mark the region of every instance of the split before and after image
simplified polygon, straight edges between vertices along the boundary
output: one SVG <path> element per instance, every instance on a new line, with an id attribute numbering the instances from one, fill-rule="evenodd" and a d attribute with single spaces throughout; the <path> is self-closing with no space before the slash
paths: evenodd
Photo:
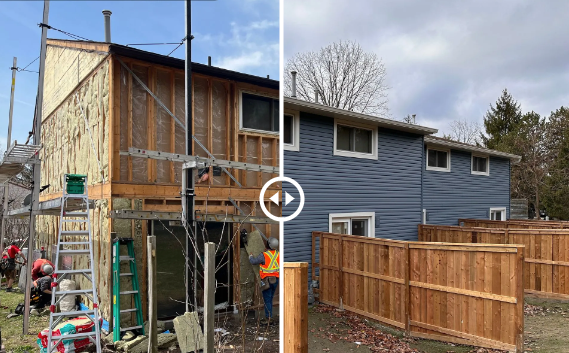
<path id="1" fill-rule="evenodd" d="M 569 8 L 564 2 L 422 2 L 277 0 L 145 1 L 0 1 L 0 81 L 6 88 L 0 98 L 0 122 L 8 134 L 0 136 L 0 217 L 0 352 L 379 352 L 426 353 L 569 352 L 566 317 L 569 312 L 569 129 L 567 49 L 561 44 L 569 26 L 562 16 Z"/>

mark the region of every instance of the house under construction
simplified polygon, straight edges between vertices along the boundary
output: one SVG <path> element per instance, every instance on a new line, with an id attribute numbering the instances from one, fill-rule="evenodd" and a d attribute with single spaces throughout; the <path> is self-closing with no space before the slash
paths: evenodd
<path id="1" fill-rule="evenodd" d="M 147 307 L 146 235 L 157 235 L 158 317 L 172 317 L 185 312 L 184 257 L 186 231 L 174 217 L 149 220 L 148 211 L 181 214 L 181 198 L 182 162 L 143 157 L 129 150 L 157 151 L 184 155 L 185 149 L 185 130 L 161 105 L 165 106 L 179 121 L 184 122 L 185 110 L 184 60 L 110 43 L 48 39 L 47 44 L 41 138 L 41 186 L 49 185 L 40 195 L 40 215 L 37 219 L 36 248 L 45 247 L 53 261 L 60 223 L 59 203 L 66 173 L 88 175 L 88 198 L 93 201 L 91 216 L 95 268 L 102 318 L 112 321 L 112 237 L 133 237 L 145 318 Z M 278 81 L 227 70 L 207 65 L 192 63 L 192 132 L 199 143 L 193 142 L 193 155 L 270 166 L 279 166 Z M 262 186 L 277 174 L 230 169 L 228 173 L 215 166 L 205 171 L 210 177 L 196 185 L 196 214 L 205 222 L 199 222 L 197 257 L 205 241 L 214 241 L 218 246 L 217 284 L 216 305 L 239 308 L 248 289 L 240 284 L 247 253 L 241 254 L 238 227 L 250 230 L 255 226 L 268 237 L 279 237 L 279 225 L 269 222 L 254 225 L 214 221 L 209 215 L 264 216 L 257 204 Z M 110 216 L 124 210 L 141 212 L 137 219 L 114 218 Z M 30 215 L 28 207 L 9 212 L 11 216 Z M 280 214 L 281 209 L 266 201 L 266 207 L 274 214 Z"/>

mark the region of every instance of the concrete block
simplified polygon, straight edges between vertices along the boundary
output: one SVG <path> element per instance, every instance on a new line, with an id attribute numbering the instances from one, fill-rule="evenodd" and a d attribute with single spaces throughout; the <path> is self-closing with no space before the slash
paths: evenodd
<path id="1" fill-rule="evenodd" d="M 179 316 L 174 319 L 174 326 L 181 352 L 196 352 L 203 348 L 204 336 L 199 322 L 199 318 L 197 312 L 186 312 L 183 316 Z"/>

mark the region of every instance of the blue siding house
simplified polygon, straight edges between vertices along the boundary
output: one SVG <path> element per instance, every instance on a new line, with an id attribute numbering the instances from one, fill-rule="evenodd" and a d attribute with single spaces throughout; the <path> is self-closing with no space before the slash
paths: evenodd
<path id="1" fill-rule="evenodd" d="M 284 103 L 285 114 L 283 131 L 284 155 L 283 166 L 286 176 L 295 180 L 303 187 L 305 202 L 302 212 L 292 220 L 284 223 L 284 250 L 285 261 L 311 262 L 312 246 L 312 230 L 402 240 L 417 240 L 417 225 L 421 222 L 456 225 L 459 218 L 489 218 L 492 207 L 494 218 L 505 206 L 503 217 L 507 217 L 509 210 L 509 162 L 514 156 L 432 137 L 437 129 L 356 113 L 285 96 Z M 295 197 L 295 201 L 283 209 L 283 217 L 295 211 L 299 198 L 295 189 L 285 184 L 283 189 Z M 488 175 L 471 171 L 472 155 L 478 157 L 474 159 L 476 170 L 491 170 Z"/>

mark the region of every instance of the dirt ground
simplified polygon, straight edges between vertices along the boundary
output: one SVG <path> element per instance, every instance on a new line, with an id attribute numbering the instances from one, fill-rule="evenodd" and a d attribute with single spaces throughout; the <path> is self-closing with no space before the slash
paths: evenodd
<path id="1" fill-rule="evenodd" d="M 254 352 L 273 353 L 279 351 L 279 325 L 260 326 L 252 311 L 246 319 L 246 324 L 242 325 L 241 315 L 228 314 L 218 316 L 215 322 L 215 327 L 219 329 L 216 334 L 217 352 Z M 39 351 L 36 341 L 38 333 L 49 325 L 49 316 L 30 316 L 29 335 L 22 335 L 23 315 L 7 319 L 7 315 L 13 312 L 18 303 L 23 303 L 24 294 L 18 291 L 7 294 L 3 287 L 0 291 L 0 323 L 2 342 L 7 352 L 22 353 Z M 105 352 L 115 352 L 113 346 L 104 348 Z M 175 353 L 180 352 L 179 348 L 163 352 Z"/>
<path id="2" fill-rule="evenodd" d="M 313 353 L 320 352 L 341 353 L 356 352 L 360 353 L 369 352 L 423 353 L 486 353 L 499 351 L 428 340 L 418 339 L 405 337 L 402 331 L 381 325 L 375 321 L 352 314 L 348 312 L 339 313 L 332 307 L 316 305 L 309 310 L 309 352 Z M 531 353 L 569 353 L 569 301 L 565 301 L 531 298 L 526 298 L 525 317 L 524 352 Z"/>

